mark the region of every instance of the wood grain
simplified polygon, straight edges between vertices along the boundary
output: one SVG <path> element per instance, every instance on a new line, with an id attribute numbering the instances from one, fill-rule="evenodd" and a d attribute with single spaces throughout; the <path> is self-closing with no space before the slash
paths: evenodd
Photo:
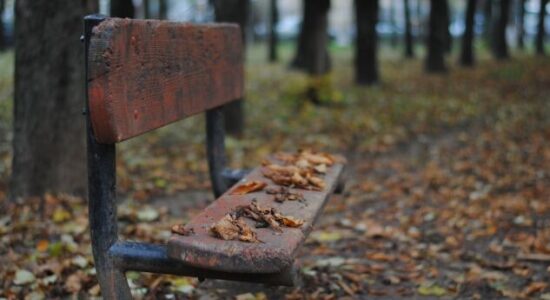
<path id="1" fill-rule="evenodd" d="M 196 25 L 164 21 L 148 20 L 136 20 L 112 18 L 104 21 L 94 29 L 90 42 L 88 61 L 88 91 L 90 115 L 95 136 L 99 143 L 116 143 L 184 118 L 230 102 L 243 96 L 243 48 L 239 26 L 227 24 Z"/>

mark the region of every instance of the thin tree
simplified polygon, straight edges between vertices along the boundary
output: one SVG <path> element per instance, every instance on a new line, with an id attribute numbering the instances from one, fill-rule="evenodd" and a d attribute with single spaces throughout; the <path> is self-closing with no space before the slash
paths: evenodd
<path id="1" fill-rule="evenodd" d="M 168 5 L 167 0 L 159 0 L 159 19 L 164 20 L 166 20 L 168 16 Z"/>
<path id="2" fill-rule="evenodd" d="M 321 75 L 329 72 L 331 67 L 330 62 L 330 58 L 327 47 L 328 45 L 328 36 L 327 32 L 328 26 L 328 12 L 330 8 L 330 0 L 303 0 L 303 15 L 296 53 L 292 63 L 291 67 L 305 71 L 311 75 Z"/>
<path id="3" fill-rule="evenodd" d="M 405 45 L 405 57 L 408 58 L 413 58 L 414 56 L 414 48 L 412 31 L 411 16 L 411 12 L 409 0 L 404 0 L 403 4 L 405 20 L 405 33 L 404 37 Z"/>
<path id="4" fill-rule="evenodd" d="M 536 33 L 535 43 L 536 53 L 540 55 L 544 55 L 545 53 L 544 44 L 545 34 L 546 36 L 545 27 L 545 22 L 546 8 L 548 1 L 549 0 L 540 0 L 540 7 L 538 16 L 537 35 Z"/>
<path id="5" fill-rule="evenodd" d="M 450 31 L 451 19 L 451 14 L 450 7 L 447 0 L 443 1 L 441 1 L 441 5 L 445 7 L 441 9 L 441 13 L 442 13 L 445 20 L 445 27 L 444 25 L 445 33 L 445 52 L 449 54 L 452 50 L 452 43 L 453 41 L 452 36 Z"/>
<path id="6" fill-rule="evenodd" d="M 247 29 L 250 1 L 248 0 L 214 0 L 213 2 L 216 22 L 230 22 L 240 24 L 243 42 L 246 43 L 246 27 Z M 245 117 L 243 103 L 243 99 L 233 102 L 225 106 L 224 110 L 225 118 L 225 122 L 227 133 L 234 136 L 242 136 L 245 124 Z"/>
<path id="7" fill-rule="evenodd" d="M 485 0 L 483 3 L 483 37 L 488 46 L 492 44 L 493 17 L 494 11 L 493 7 L 494 5 L 493 0 Z"/>
<path id="8" fill-rule="evenodd" d="M 500 60 L 507 59 L 509 56 L 508 46 L 506 38 L 506 30 L 508 22 L 510 4 L 510 0 L 499 0 L 498 12 L 496 20 L 494 24 L 493 31 L 493 38 L 492 49 L 493 55 L 496 59 Z"/>
<path id="9" fill-rule="evenodd" d="M 278 40 L 277 27 L 278 22 L 279 18 L 279 13 L 277 5 L 277 0 L 270 0 L 270 23 L 269 30 L 270 28 L 269 41 L 269 62 L 276 62 L 278 58 L 277 51 Z"/>
<path id="10" fill-rule="evenodd" d="M 517 47 L 520 49 L 524 49 L 525 23 L 525 0 L 518 0 L 517 3 L 517 22 L 516 26 L 517 34 Z"/>
<path id="11" fill-rule="evenodd" d="M 429 23 L 427 43 L 427 54 L 425 64 L 426 71 L 430 73 L 443 73 L 447 71 L 447 68 L 445 62 L 445 53 L 447 45 L 447 34 L 448 30 L 447 27 L 448 23 L 444 11 L 449 8 L 446 4 L 447 0 L 430 0 L 430 6 Z"/>
<path id="12" fill-rule="evenodd" d="M 150 11 L 150 1 L 148 0 L 143 0 L 142 5 L 143 5 L 144 19 L 149 19 L 151 18 Z"/>
<path id="13" fill-rule="evenodd" d="M 475 19 L 476 7 L 477 0 L 467 0 L 467 3 L 465 15 L 465 30 L 462 39 L 462 47 L 461 51 L 460 62 L 462 66 L 473 66 L 475 62 L 474 52 L 473 48 L 474 40 L 474 23 Z"/>
<path id="14" fill-rule="evenodd" d="M 3 18 L 2 18 L 5 6 L 5 0 L 0 0 L 0 51 L 6 48 L 6 43 L 4 31 Z"/>
<path id="15" fill-rule="evenodd" d="M 376 26 L 378 19 L 379 5 L 378 0 L 372 0 L 368 1 L 360 0 L 355 0 L 356 24 L 356 42 L 355 65 L 355 77 L 356 83 L 363 85 L 369 85 L 377 83 L 379 80 L 379 75 L 377 57 L 377 41 Z"/>
<path id="16" fill-rule="evenodd" d="M 110 9 L 110 14 L 112 17 L 129 18 L 134 18 L 135 16 L 135 8 L 132 0 L 111 0 Z"/>
<path id="17" fill-rule="evenodd" d="M 15 77 L 13 159 L 10 185 L 11 199 L 34 195 L 41 195 L 46 192 L 60 192 L 83 195 L 86 191 L 86 181 L 85 121 L 81 111 L 85 107 L 84 92 L 83 46 L 78 38 L 82 32 L 82 20 L 85 15 L 97 11 L 97 0 L 76 1 L 54 0 L 45 1 L 27 0 L 17 0 L 15 4 Z"/>

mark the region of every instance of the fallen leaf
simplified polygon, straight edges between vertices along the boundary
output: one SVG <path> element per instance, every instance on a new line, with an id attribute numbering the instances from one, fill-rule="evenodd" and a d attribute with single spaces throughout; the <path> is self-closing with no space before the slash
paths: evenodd
<path id="1" fill-rule="evenodd" d="M 184 236 L 189 236 L 195 233 L 193 228 L 188 229 L 187 230 L 183 224 L 176 224 L 171 227 L 171 232 L 177 234 Z"/>
<path id="2" fill-rule="evenodd" d="M 223 218 L 211 227 L 211 232 L 216 236 L 224 240 L 233 240 L 238 239 L 245 242 L 260 242 L 257 238 L 255 232 L 243 221 L 237 218 L 235 218 L 230 214 L 226 214 Z"/>
<path id="3" fill-rule="evenodd" d="M 13 283 L 16 285 L 24 285 L 32 283 L 36 280 L 34 274 L 29 271 L 24 269 L 21 269 L 16 271 L 15 276 Z"/>
<path id="4" fill-rule="evenodd" d="M 251 181 L 242 184 L 233 189 L 230 194 L 233 195 L 242 195 L 258 191 L 260 191 L 265 187 L 268 185 L 264 182 L 260 181 Z"/>
<path id="5" fill-rule="evenodd" d="M 71 218 L 71 214 L 68 211 L 61 207 L 57 207 L 54 212 L 52 218 L 55 223 L 61 223 L 70 219 Z"/>
<path id="6" fill-rule="evenodd" d="M 139 221 L 146 222 L 151 222 L 157 220 L 159 216 L 159 212 L 155 209 L 151 207 L 144 207 L 137 212 L 137 217 Z"/>
<path id="7" fill-rule="evenodd" d="M 83 274 L 79 271 L 79 272 L 74 273 L 69 276 L 68 277 L 65 282 L 65 288 L 68 292 L 72 293 L 76 293 L 80 291 L 82 289 L 81 278 Z"/>
<path id="8" fill-rule="evenodd" d="M 44 252 L 48 250 L 49 245 L 49 241 L 47 240 L 41 239 L 43 240 L 39 240 L 36 246 L 36 250 L 40 252 Z"/>
<path id="9" fill-rule="evenodd" d="M 547 287 L 548 285 L 548 283 L 544 282 L 531 282 L 521 293 L 521 295 L 524 297 L 528 297 L 532 295 L 537 292 L 541 291 Z"/>
<path id="10" fill-rule="evenodd" d="M 420 295 L 425 296 L 435 296 L 439 297 L 443 296 L 447 293 L 446 289 L 436 284 L 432 284 L 430 285 L 421 285 L 417 290 Z"/>

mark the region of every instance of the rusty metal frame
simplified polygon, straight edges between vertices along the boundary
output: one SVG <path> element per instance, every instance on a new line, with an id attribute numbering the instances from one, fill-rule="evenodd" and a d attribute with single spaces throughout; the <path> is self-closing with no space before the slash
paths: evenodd
<path id="1" fill-rule="evenodd" d="M 186 265 L 180 261 L 168 257 L 165 245 L 121 241 L 118 236 L 116 192 L 116 144 L 100 144 L 95 139 L 88 111 L 88 93 L 86 92 L 86 107 L 85 111 L 87 127 L 87 153 L 88 159 L 89 219 L 93 255 L 99 283 L 104 299 L 131 299 L 132 295 L 125 275 L 125 271 L 136 271 L 230 280 L 263 283 L 275 285 L 295 285 L 297 272 L 294 266 L 282 272 L 271 274 L 248 274 L 221 272 L 198 268 Z M 224 123 L 221 107 L 206 111 L 207 151 L 208 161 L 214 193 L 217 197 L 248 172 L 240 170 L 234 171 L 225 169 Z M 103 15 L 91 15 L 84 18 L 85 65 L 86 71 L 86 91 L 88 90 L 88 51 L 93 28 L 106 19 Z"/>

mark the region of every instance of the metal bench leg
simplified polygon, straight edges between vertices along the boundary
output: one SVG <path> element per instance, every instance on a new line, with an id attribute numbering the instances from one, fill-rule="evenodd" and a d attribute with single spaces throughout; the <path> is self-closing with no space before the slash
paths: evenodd
<path id="1" fill-rule="evenodd" d="M 129 286 L 123 270 L 117 268 L 110 255 L 109 250 L 118 239 L 116 205 L 116 194 L 115 144 L 98 144 L 93 134 L 89 114 L 87 114 L 87 153 L 88 157 L 89 221 L 94 262 L 103 298 L 119 300 L 132 299 Z M 101 16 L 93 15 L 85 17 L 84 26 L 84 37 L 86 57 L 86 74 L 87 70 L 89 41 L 93 27 L 105 19 Z M 85 107 L 89 107 L 87 102 Z"/>
<path id="2" fill-rule="evenodd" d="M 88 159 L 89 217 L 92 247 L 95 265 L 99 282 L 104 299 L 131 299 L 131 293 L 123 270 L 117 269 L 110 255 L 109 251 L 112 245 L 118 241 L 115 189 L 115 145 L 98 144 L 95 140 L 91 131 L 91 127 L 88 127 Z"/>
<path id="3" fill-rule="evenodd" d="M 216 198 L 220 196 L 231 186 L 228 180 L 222 175 L 225 168 L 226 161 L 225 150 L 225 131 L 223 107 L 217 107 L 206 111 L 206 124 L 207 142 L 206 147 L 210 177 L 214 194 Z"/>

